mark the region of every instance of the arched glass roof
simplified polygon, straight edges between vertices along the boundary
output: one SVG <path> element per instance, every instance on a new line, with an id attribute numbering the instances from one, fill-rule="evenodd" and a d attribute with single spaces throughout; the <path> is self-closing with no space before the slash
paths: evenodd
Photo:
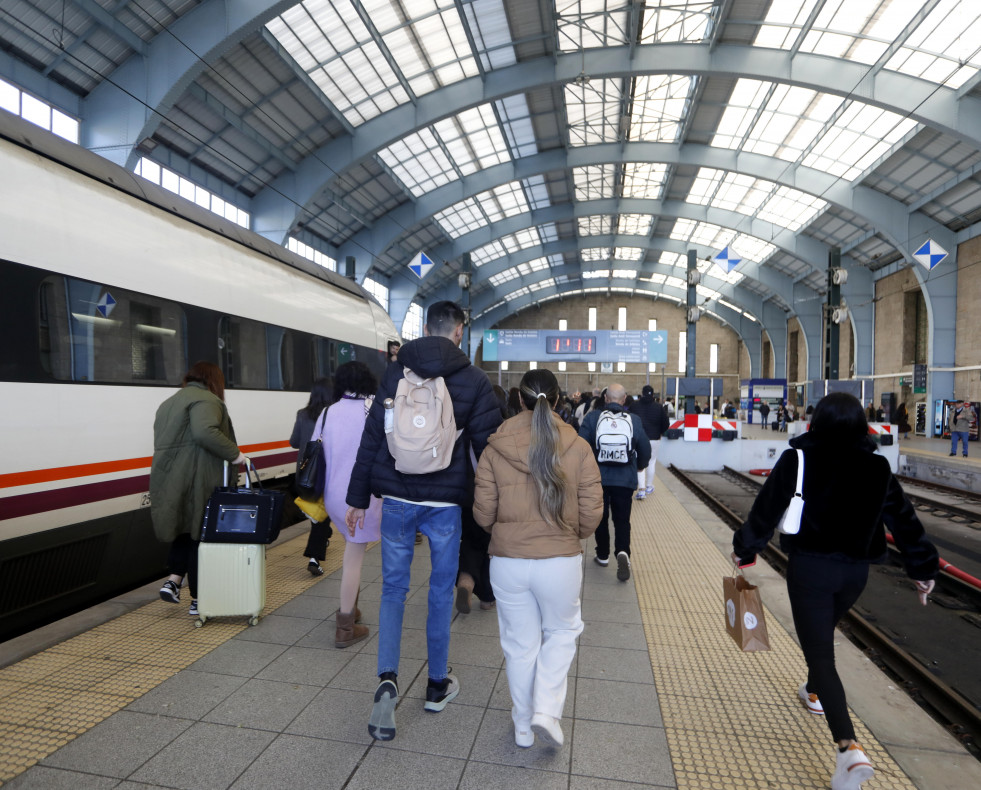
<path id="1" fill-rule="evenodd" d="M 397 293 L 392 312 L 435 298 L 455 298 L 464 254 L 472 259 L 474 313 L 490 322 L 533 300 L 606 290 L 677 299 L 684 288 L 685 249 L 695 248 L 705 277 L 700 296 L 756 322 L 767 302 L 791 312 L 823 293 L 828 249 L 839 247 L 848 265 L 878 270 L 910 262 L 916 243 L 931 233 L 957 242 L 979 235 L 981 217 L 981 4 L 971 0 L 317 0 L 228 3 L 217 0 L 156 0 L 141 4 L 11 0 L 0 5 L 0 76 L 80 119 L 80 143 L 131 166 L 146 158 L 200 184 L 253 217 L 255 231 L 338 260 L 355 257 L 359 274 Z M 406 264 L 423 250 L 439 265 L 422 281 Z M 712 257 L 726 246 L 744 262 L 731 273 L 712 265 Z"/>

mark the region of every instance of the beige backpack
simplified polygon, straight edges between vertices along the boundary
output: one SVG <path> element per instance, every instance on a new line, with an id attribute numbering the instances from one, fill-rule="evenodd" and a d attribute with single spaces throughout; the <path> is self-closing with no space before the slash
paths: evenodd
<path id="1" fill-rule="evenodd" d="M 406 367 L 397 388 L 392 409 L 391 430 L 386 433 L 389 450 L 395 461 L 395 470 L 407 474 L 424 474 L 442 470 L 450 465 L 455 441 L 462 432 L 457 431 L 452 402 L 442 377 L 422 378 Z"/>

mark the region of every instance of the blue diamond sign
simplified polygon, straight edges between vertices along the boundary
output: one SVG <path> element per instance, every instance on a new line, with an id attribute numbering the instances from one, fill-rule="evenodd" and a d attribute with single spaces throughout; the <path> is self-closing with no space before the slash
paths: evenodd
<path id="1" fill-rule="evenodd" d="M 948 256 L 948 252 L 941 247 L 936 242 L 928 239 L 920 248 L 913 253 L 913 258 L 930 271 Z"/>
<path id="2" fill-rule="evenodd" d="M 436 264 L 424 253 L 420 251 L 412 260 L 408 265 L 411 271 L 417 275 L 421 279 L 427 275 Z"/>
<path id="3" fill-rule="evenodd" d="M 108 318 L 116 304 L 116 300 L 107 292 L 101 296 L 96 305 L 97 311 L 101 314 L 103 318 Z"/>
<path id="4" fill-rule="evenodd" d="M 736 253 L 727 246 L 714 257 L 713 261 L 728 274 L 740 264 L 742 259 L 737 257 Z"/>

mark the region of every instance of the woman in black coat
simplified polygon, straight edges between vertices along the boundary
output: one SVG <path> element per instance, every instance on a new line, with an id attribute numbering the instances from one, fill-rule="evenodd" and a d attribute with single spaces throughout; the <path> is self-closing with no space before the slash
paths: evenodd
<path id="1" fill-rule="evenodd" d="M 788 554 L 787 583 L 795 627 L 808 668 L 808 680 L 799 687 L 798 697 L 811 713 L 824 716 L 838 746 L 837 765 L 831 784 L 833 790 L 854 790 L 874 774 L 866 754 L 857 743 L 842 684 L 835 667 L 834 632 L 838 621 L 855 603 L 866 585 L 870 563 L 881 562 L 887 553 L 884 523 L 891 533 L 924 605 L 938 571 L 938 554 L 885 459 L 868 436 L 868 425 L 860 401 L 846 393 L 832 393 L 817 403 L 809 432 L 790 440 L 791 449 L 781 455 L 760 492 L 747 519 L 733 539 L 733 559 L 741 568 L 754 564 L 756 555 L 767 545 L 796 488 L 798 448 L 804 455 L 803 497 L 805 504 L 798 534 L 780 536 L 781 548 Z"/>

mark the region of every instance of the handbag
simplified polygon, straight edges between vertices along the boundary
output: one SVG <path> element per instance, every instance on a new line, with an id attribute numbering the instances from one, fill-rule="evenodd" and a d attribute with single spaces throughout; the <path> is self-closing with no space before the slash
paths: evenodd
<path id="1" fill-rule="evenodd" d="M 285 499 L 285 492 L 268 489 L 263 489 L 254 465 L 249 461 L 246 472 L 245 487 L 228 484 L 228 461 L 224 466 L 224 484 L 215 488 L 206 505 L 201 535 L 202 542 L 221 543 L 267 544 L 274 541 L 279 535 Z M 252 487 L 249 470 L 255 475 L 256 487 Z"/>
<path id="2" fill-rule="evenodd" d="M 736 567 L 731 576 L 723 577 L 723 592 L 725 604 L 726 630 L 743 652 L 768 651 L 770 646 L 763 608 L 758 588 L 750 583 Z"/>
<path id="3" fill-rule="evenodd" d="M 799 533 L 804 506 L 802 491 L 804 468 L 804 456 L 802 450 L 796 450 L 798 461 L 797 476 L 795 493 L 777 525 L 777 531 L 783 534 L 793 535 Z"/>
<path id="4" fill-rule="evenodd" d="M 324 409 L 320 417 L 321 427 L 316 439 L 312 438 L 307 442 L 295 476 L 295 485 L 300 498 L 314 502 L 322 496 L 325 484 L 326 462 L 323 453 L 322 437 L 326 420 L 326 409 Z"/>

